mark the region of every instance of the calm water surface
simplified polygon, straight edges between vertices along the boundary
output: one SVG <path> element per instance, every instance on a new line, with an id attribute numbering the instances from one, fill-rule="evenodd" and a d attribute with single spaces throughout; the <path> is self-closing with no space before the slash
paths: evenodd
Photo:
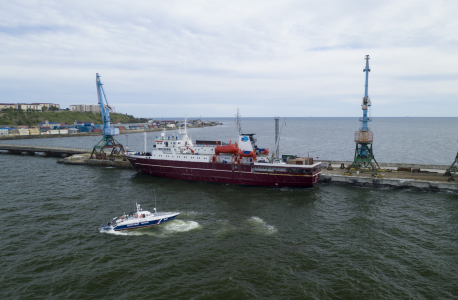
<path id="1" fill-rule="evenodd" d="M 373 146 L 375 157 L 379 162 L 415 163 L 424 164 L 452 164 L 458 149 L 458 118 L 375 118 L 370 127 L 374 134 L 374 141 Z M 316 158 L 334 160 L 353 160 L 355 148 L 354 135 L 360 125 L 357 118 L 289 118 L 280 120 L 285 124 L 281 138 L 280 150 L 282 154 L 293 154 L 303 156 L 309 154 Z M 269 147 L 272 151 L 275 143 L 273 118 L 242 118 L 242 129 L 244 133 L 256 133 L 259 147 Z M 223 126 L 190 129 L 190 133 L 193 139 L 216 139 L 228 142 L 236 138 L 235 118 L 209 118 L 213 120 L 219 120 L 223 122 Z M 56 146 L 75 146 L 91 148 L 101 140 L 100 136 L 93 137 L 40 139 L 9 141 L 0 141 L 2 143 L 30 144 Z M 142 150 L 144 145 L 142 133 L 117 136 L 118 141 L 135 149 Z M 155 138 L 159 133 L 147 133 L 148 149 L 154 145 Z M 170 135 L 178 131 L 168 131 Z"/>
<path id="2" fill-rule="evenodd" d="M 259 188 L 197 183 L 153 177 L 125 170 L 56 164 L 56 159 L 30 156 L 0 155 L 0 179 L 2 183 L 0 207 L 4 225 L 0 247 L 0 297 L 7 299 L 153 299 L 411 299 L 458 299 L 458 196 L 453 193 L 431 193 L 406 190 L 361 188 L 321 184 L 313 188 Z M 420 127 L 406 130 L 417 135 L 399 140 L 401 125 L 417 118 L 406 118 L 396 124 L 386 119 L 391 129 L 386 137 L 376 131 L 376 156 L 385 161 L 449 163 L 455 157 L 457 145 L 451 141 L 438 151 L 432 128 L 429 136 L 427 129 L 444 119 L 424 119 L 416 123 Z M 321 158 L 348 159 L 353 155 L 353 143 L 324 119 L 287 120 L 282 147 L 283 152 L 303 154 L 315 150 Z M 136 200 L 146 209 L 154 208 L 154 190 L 156 191 L 158 211 L 177 210 L 181 212 L 178 218 L 161 226 L 113 234 L 99 233 L 100 224 L 125 211 L 132 211 Z M 244 130 L 258 133 L 259 146 L 272 145 L 273 120 L 245 119 L 243 125 Z M 190 130 L 194 138 L 232 140 L 235 131 L 230 119 L 223 126 Z M 14 141 L 18 143 L 93 146 L 101 137 Z M 143 146 L 143 134 L 133 134 L 128 137 L 130 148 L 141 150 Z M 352 137 L 356 121 L 338 120 L 340 127 Z M 449 128 L 437 141 L 453 136 L 453 130 Z M 389 149 L 404 149 L 403 155 L 385 152 Z M 412 149 L 412 145 L 426 145 L 426 149 Z M 120 135 L 119 142 L 126 143 L 126 135 Z M 457 128 L 457 120 L 450 119 L 451 124 Z M 426 132 L 426 137 L 418 136 L 418 132 Z M 319 128 L 321 137 L 314 134 Z"/>

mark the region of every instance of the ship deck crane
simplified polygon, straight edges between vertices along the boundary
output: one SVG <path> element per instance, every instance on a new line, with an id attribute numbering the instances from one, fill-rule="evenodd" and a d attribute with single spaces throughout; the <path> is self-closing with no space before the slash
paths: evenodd
<path id="1" fill-rule="evenodd" d="M 119 128 L 111 127 L 111 122 L 110 111 L 114 111 L 109 105 L 100 79 L 100 75 L 96 72 L 96 83 L 98 99 L 98 104 L 100 105 L 103 124 L 103 129 L 102 131 L 103 137 L 101 141 L 93 147 L 91 158 L 106 159 L 107 155 L 105 152 L 106 148 L 111 150 L 109 156 L 120 155 L 124 155 L 124 149 L 123 145 L 116 141 L 114 138 L 115 135 L 119 135 Z"/>
<path id="2" fill-rule="evenodd" d="M 362 125 L 359 130 L 355 132 L 355 140 L 356 146 L 354 160 L 350 168 L 351 169 L 359 170 L 366 169 L 372 169 L 376 175 L 377 173 L 377 169 L 380 169 L 380 167 L 376 161 L 373 152 L 372 144 L 373 140 L 373 133 L 368 126 L 368 122 L 370 122 L 373 120 L 368 115 L 368 111 L 371 105 L 371 101 L 368 95 L 368 75 L 370 71 L 369 64 L 369 55 L 366 55 L 366 65 L 363 71 L 366 73 L 365 80 L 365 95 L 363 98 L 362 103 L 363 117 L 358 120 L 362 123 Z"/>

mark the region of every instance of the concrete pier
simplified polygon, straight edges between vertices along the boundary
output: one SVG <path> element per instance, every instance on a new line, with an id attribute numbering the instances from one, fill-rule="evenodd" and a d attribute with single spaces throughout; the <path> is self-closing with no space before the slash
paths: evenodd
<path id="1" fill-rule="evenodd" d="M 80 155 L 75 155 L 58 160 L 57 163 L 76 165 L 85 165 L 103 167 L 110 167 L 128 169 L 133 169 L 133 168 L 129 161 L 125 160 L 123 157 L 119 157 L 111 158 L 105 160 L 97 159 L 90 159 L 88 154 L 84 154 Z"/>
<path id="2" fill-rule="evenodd" d="M 423 164 L 401 163 L 381 163 L 379 162 L 380 167 L 385 168 L 410 168 L 426 170 L 430 169 L 431 170 L 446 170 L 451 165 L 443 165 L 427 164 Z M 346 166 L 350 165 L 354 162 L 350 161 L 344 161 L 324 160 L 320 160 L 320 162 L 324 163 L 325 167 L 326 166 L 330 163 L 333 167 L 335 169 L 339 167 L 343 164 Z"/>
<path id="3" fill-rule="evenodd" d="M 0 150 L 6 150 L 8 154 L 13 154 L 32 155 L 36 152 L 46 153 L 46 155 L 63 156 L 67 156 L 75 154 L 86 153 L 91 153 L 93 149 L 74 148 L 58 147 L 40 146 L 26 145 L 6 144 L 0 143 Z"/>
<path id="4" fill-rule="evenodd" d="M 458 184 L 455 182 L 448 182 L 449 176 L 443 176 L 449 165 L 416 164 L 394 163 L 378 163 L 386 171 L 377 173 L 383 177 L 372 177 L 372 171 L 368 170 L 360 172 L 352 171 L 352 175 L 342 175 L 348 170 L 340 168 L 341 164 L 348 166 L 352 162 L 334 161 L 322 161 L 322 172 L 319 183 L 332 183 L 359 186 L 389 187 L 396 188 L 411 189 L 425 191 L 458 191 Z M 416 172 L 400 171 L 396 171 L 399 169 L 412 169 Z M 330 162 L 332 166 L 332 170 L 327 169 Z"/>
<path id="5" fill-rule="evenodd" d="M 320 183 L 334 183 L 351 185 L 358 186 L 388 187 L 411 189 L 425 191 L 442 191 L 446 190 L 453 191 L 458 191 L 458 184 L 455 182 L 433 181 L 429 181 L 410 179 L 388 178 L 377 178 L 354 176 L 350 176 L 331 174 L 322 173 L 320 177 Z"/>

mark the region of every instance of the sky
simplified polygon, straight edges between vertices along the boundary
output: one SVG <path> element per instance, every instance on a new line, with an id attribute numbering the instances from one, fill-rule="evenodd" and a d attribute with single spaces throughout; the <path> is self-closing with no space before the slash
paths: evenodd
<path id="1" fill-rule="evenodd" d="M 64 108 L 74 104 L 97 104 L 95 73 L 100 74 L 109 103 L 119 112 L 141 117 L 178 117 L 182 116 L 233 117 L 239 107 L 244 117 L 362 117 L 361 100 L 364 95 L 365 73 L 365 56 L 370 54 L 369 93 L 372 103 L 372 117 L 458 117 L 458 1 L 401 1 L 288 0 L 168 1 L 120 1 L 114 0 L 42 1 L 0 0 L 0 103 L 52 102 Z"/>

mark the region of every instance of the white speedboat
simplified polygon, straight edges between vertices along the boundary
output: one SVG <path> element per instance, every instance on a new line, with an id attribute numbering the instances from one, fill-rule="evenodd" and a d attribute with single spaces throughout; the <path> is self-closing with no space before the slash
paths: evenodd
<path id="1" fill-rule="evenodd" d="M 117 231 L 133 229 L 140 228 L 157 225 L 173 220 L 180 212 L 156 212 L 156 208 L 154 212 L 141 209 L 139 204 L 136 204 L 137 212 L 131 212 L 128 214 L 124 214 L 118 217 L 113 218 L 112 220 L 107 223 L 102 225 L 101 229 L 104 231 L 108 231 L 112 230 Z"/>

